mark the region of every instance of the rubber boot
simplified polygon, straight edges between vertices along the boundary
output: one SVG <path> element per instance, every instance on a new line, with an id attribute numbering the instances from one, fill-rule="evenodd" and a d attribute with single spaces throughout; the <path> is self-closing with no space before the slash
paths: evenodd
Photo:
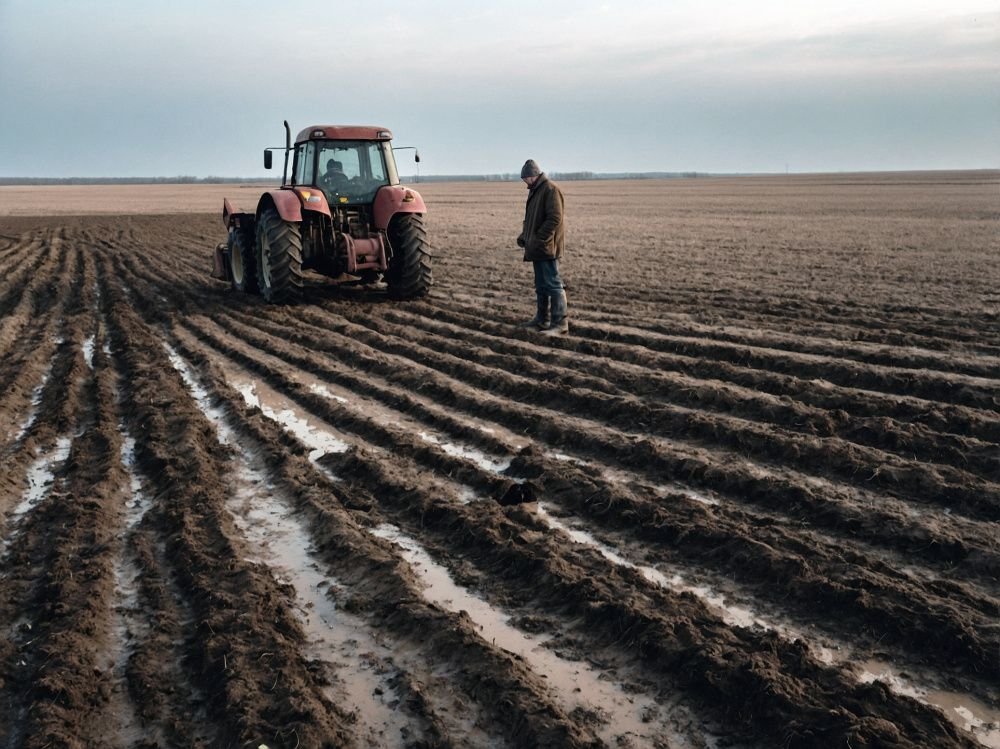
<path id="1" fill-rule="evenodd" d="M 549 297 L 547 294 L 536 294 L 537 305 L 537 309 L 535 317 L 528 321 L 520 324 L 519 327 L 543 331 L 549 328 Z"/>
<path id="2" fill-rule="evenodd" d="M 551 322 L 548 328 L 543 331 L 543 335 L 560 335 L 569 333 L 567 299 L 565 291 L 564 290 L 552 295 L 551 296 Z"/>

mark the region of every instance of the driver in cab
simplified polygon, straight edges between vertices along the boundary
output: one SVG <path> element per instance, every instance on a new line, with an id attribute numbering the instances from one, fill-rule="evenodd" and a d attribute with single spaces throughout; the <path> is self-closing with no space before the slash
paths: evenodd
<path id="1" fill-rule="evenodd" d="M 331 158 L 326 162 L 326 171 L 321 179 L 322 187 L 332 192 L 337 192 L 345 187 L 349 181 L 349 179 L 343 170 L 343 166 L 341 162 Z"/>

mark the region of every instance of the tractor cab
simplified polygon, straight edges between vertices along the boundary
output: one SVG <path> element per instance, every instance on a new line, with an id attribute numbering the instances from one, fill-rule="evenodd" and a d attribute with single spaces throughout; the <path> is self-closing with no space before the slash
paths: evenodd
<path id="1" fill-rule="evenodd" d="M 383 280 L 391 298 L 408 299 L 426 295 L 432 283 L 430 265 L 431 253 L 423 223 L 425 204 L 417 191 L 400 184 L 391 144 L 392 133 L 383 127 L 330 125 L 305 128 L 293 141 L 287 120 L 285 147 L 264 149 L 264 167 L 272 168 L 272 150 L 284 151 L 284 164 L 281 187 L 263 192 L 253 213 L 239 210 L 228 199 L 224 201 L 223 220 L 229 232 L 229 241 L 216 247 L 213 276 L 230 282 L 236 290 L 261 294 L 268 302 L 289 302 L 301 298 L 305 285 L 304 271 L 311 270 L 330 277 L 339 283 L 373 284 Z"/>
<path id="2" fill-rule="evenodd" d="M 346 204 L 371 204 L 379 187 L 399 183 L 394 160 L 388 141 L 345 140 L 316 139 L 300 143 L 295 147 L 291 185 L 318 187 L 325 195 L 329 205 Z"/>

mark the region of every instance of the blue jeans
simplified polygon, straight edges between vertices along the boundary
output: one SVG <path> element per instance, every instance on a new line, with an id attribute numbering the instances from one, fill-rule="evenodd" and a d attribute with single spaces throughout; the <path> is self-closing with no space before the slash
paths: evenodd
<path id="1" fill-rule="evenodd" d="M 549 296 L 557 294 L 562 291 L 564 287 L 559 273 L 558 260 L 553 259 L 549 260 L 537 260 L 533 261 L 536 294 L 544 296 Z"/>

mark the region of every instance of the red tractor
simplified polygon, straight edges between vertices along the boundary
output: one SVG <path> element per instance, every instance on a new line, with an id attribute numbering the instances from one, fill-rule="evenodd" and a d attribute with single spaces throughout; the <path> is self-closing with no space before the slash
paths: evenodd
<path id="1" fill-rule="evenodd" d="M 296 302 L 303 296 L 304 270 L 313 270 L 342 282 L 373 283 L 383 280 L 391 297 L 404 300 L 425 295 L 432 285 L 431 254 L 422 220 L 427 207 L 418 192 L 399 184 L 389 129 L 371 126 L 313 126 L 300 131 L 293 146 L 287 120 L 284 171 L 281 187 L 266 192 L 260 197 L 255 212 L 242 212 L 225 198 L 222 218 L 228 230 L 228 241 L 215 249 L 213 277 L 229 282 L 237 291 L 261 294 L 268 303 Z M 264 167 L 270 169 L 275 148 L 264 149 Z M 292 158 L 291 181 L 288 174 L 289 154 Z"/>

